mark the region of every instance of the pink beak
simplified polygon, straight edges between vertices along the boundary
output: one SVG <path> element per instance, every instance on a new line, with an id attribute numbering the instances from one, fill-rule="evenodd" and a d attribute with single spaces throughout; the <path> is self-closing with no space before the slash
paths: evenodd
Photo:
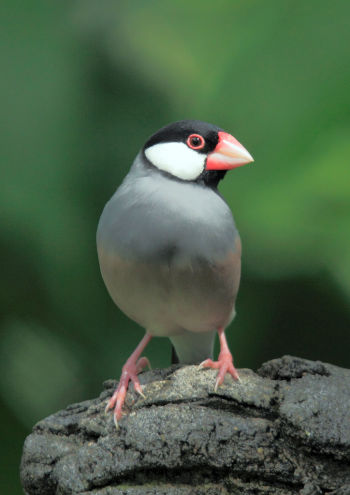
<path id="1" fill-rule="evenodd" d="M 254 161 L 253 157 L 249 153 L 232 135 L 222 131 L 218 133 L 219 139 L 218 143 L 213 151 L 208 155 L 206 163 L 206 170 L 230 170 Z"/>

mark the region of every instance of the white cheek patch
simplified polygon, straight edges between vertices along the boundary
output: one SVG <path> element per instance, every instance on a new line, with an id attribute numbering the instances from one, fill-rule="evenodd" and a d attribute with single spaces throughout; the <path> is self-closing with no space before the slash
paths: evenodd
<path id="1" fill-rule="evenodd" d="M 194 180 L 204 171 L 206 155 L 197 151 L 191 149 L 183 143 L 177 142 L 171 142 L 169 143 L 160 143 L 152 146 L 145 150 L 145 155 L 150 162 L 159 169 L 169 173 L 174 176 L 183 180 Z"/>

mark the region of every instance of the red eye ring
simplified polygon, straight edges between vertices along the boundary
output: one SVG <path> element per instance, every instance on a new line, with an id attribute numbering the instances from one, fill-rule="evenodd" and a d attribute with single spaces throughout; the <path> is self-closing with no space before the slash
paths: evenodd
<path id="1" fill-rule="evenodd" d="M 197 134 L 191 134 L 187 139 L 186 144 L 192 149 L 197 150 L 202 149 L 205 145 L 205 141 L 203 137 L 201 135 Z"/>

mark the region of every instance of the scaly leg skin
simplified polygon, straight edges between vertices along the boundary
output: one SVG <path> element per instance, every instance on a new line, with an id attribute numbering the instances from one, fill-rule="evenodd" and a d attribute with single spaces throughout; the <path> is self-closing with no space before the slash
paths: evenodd
<path id="1" fill-rule="evenodd" d="M 137 374 L 141 372 L 146 365 L 150 366 L 149 360 L 145 357 L 139 358 L 144 349 L 151 339 L 151 335 L 146 333 L 144 337 L 126 362 L 122 369 L 122 372 L 118 386 L 108 403 L 105 410 L 106 414 L 110 409 L 114 408 L 114 422 L 117 429 L 118 429 L 118 422 L 122 416 L 122 409 L 125 399 L 130 379 L 134 385 L 135 391 L 143 397 L 145 397 L 142 390 Z"/>
<path id="2" fill-rule="evenodd" d="M 216 383 L 214 389 L 216 393 L 218 387 L 223 383 L 226 373 L 230 373 L 235 380 L 240 381 L 238 373 L 236 369 L 233 364 L 233 359 L 227 343 L 226 338 L 224 331 L 224 328 L 219 328 L 218 332 L 220 343 L 220 352 L 218 357 L 218 361 L 214 361 L 210 359 L 203 361 L 199 366 L 200 369 L 205 368 L 211 368 L 219 370 L 217 376 Z"/>

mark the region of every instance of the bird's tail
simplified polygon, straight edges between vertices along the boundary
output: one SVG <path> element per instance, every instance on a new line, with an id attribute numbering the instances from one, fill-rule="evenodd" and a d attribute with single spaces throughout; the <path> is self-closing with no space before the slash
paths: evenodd
<path id="1" fill-rule="evenodd" d="M 206 359 L 213 357 L 214 340 L 216 332 L 214 331 L 199 333 L 185 331 L 182 334 L 170 337 L 173 346 L 172 359 L 172 363 L 191 364 L 197 364 Z"/>
<path id="2" fill-rule="evenodd" d="M 171 360 L 171 364 L 178 364 L 180 362 L 175 349 L 174 345 L 172 345 Z"/>

